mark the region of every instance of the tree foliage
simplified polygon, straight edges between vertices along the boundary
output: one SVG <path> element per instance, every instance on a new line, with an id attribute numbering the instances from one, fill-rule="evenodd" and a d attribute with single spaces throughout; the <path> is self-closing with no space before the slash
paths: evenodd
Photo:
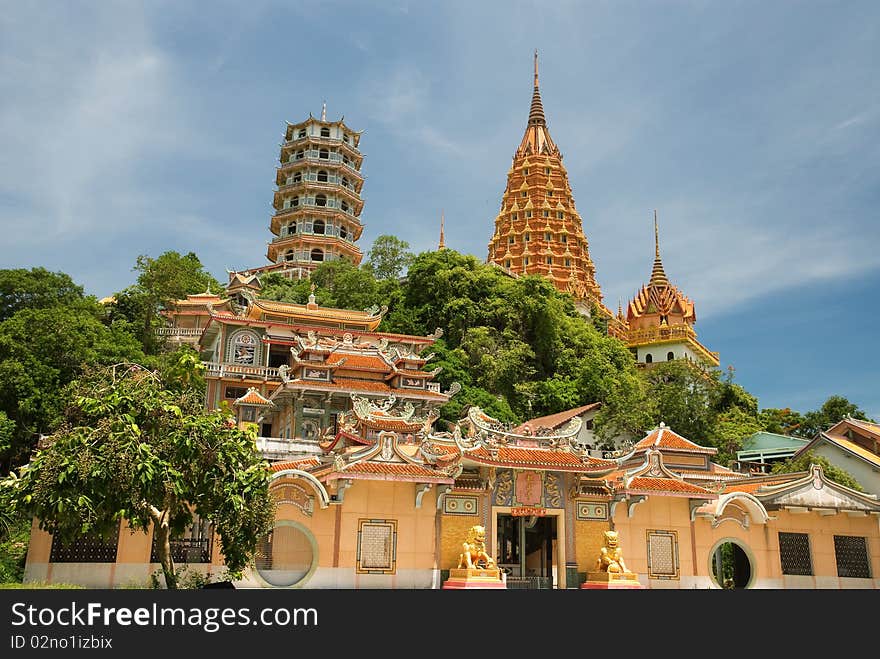
<path id="1" fill-rule="evenodd" d="M 368 255 L 368 260 L 364 267 L 378 280 L 398 279 L 413 261 L 414 256 L 410 251 L 409 243 L 391 235 L 380 235 L 374 241 Z"/>
<path id="2" fill-rule="evenodd" d="M 221 292 L 223 288 L 219 282 L 205 270 L 199 258 L 192 252 L 182 255 L 175 251 L 167 251 L 155 258 L 144 255 L 138 256 L 133 270 L 139 274 L 136 283 L 117 293 L 111 311 L 113 318 L 122 318 L 133 324 L 146 354 L 156 354 L 162 346 L 156 336 L 155 329 L 163 324 L 160 313 L 171 301 L 184 298 L 189 294 L 202 293 L 209 289 L 215 292 Z"/>
<path id="3" fill-rule="evenodd" d="M 170 539 L 192 523 L 194 513 L 211 522 L 219 536 L 225 564 L 234 575 L 253 557 L 259 538 L 269 530 L 273 517 L 273 506 L 268 494 L 268 465 L 257 452 L 252 436 L 238 429 L 228 410 L 205 411 L 197 354 L 181 350 L 173 366 L 160 373 L 130 363 L 90 369 L 72 386 L 62 425 L 28 465 L 2 483 L 16 510 L 38 517 L 42 528 L 64 540 L 87 534 L 105 535 L 125 518 L 135 530 L 153 529 L 167 587 L 176 588 L 176 574 L 170 550 Z"/>
<path id="4" fill-rule="evenodd" d="M 821 466 L 826 477 L 835 482 L 860 492 L 864 491 L 862 487 L 851 474 L 831 463 L 826 457 L 816 454 L 811 451 L 807 451 L 784 462 L 777 463 L 773 466 L 772 473 L 788 473 L 809 471 L 811 465 L 815 464 Z"/>
<path id="5" fill-rule="evenodd" d="M 57 272 L 52 272 L 40 267 L 29 269 L 8 269 L 0 270 L 0 321 L 4 321 L 22 309 L 41 309 L 59 306 L 74 306 L 86 300 L 82 287 L 75 284 L 68 274 Z"/>
<path id="6" fill-rule="evenodd" d="M 801 423 L 794 434 L 807 438 L 812 438 L 849 416 L 856 419 L 869 420 L 865 414 L 856 404 L 852 403 L 845 397 L 838 395 L 831 395 L 818 410 L 809 411 L 804 415 Z"/>

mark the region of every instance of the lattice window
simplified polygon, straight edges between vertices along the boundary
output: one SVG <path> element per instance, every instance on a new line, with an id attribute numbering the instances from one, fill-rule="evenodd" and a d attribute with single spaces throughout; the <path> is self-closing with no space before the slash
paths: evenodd
<path id="1" fill-rule="evenodd" d="M 677 535 L 677 531 L 655 530 L 647 530 L 647 548 L 649 577 L 656 579 L 679 579 L 679 565 Z"/>
<path id="2" fill-rule="evenodd" d="M 834 535 L 834 542 L 838 576 L 856 578 L 871 578 L 871 575 L 866 538 L 857 536 L 842 536 Z"/>
<path id="3" fill-rule="evenodd" d="M 50 554 L 50 562 L 57 563 L 116 563 L 119 529 L 118 522 L 115 528 L 107 537 L 86 536 L 66 543 L 53 538 Z"/>
<path id="4" fill-rule="evenodd" d="M 397 524 L 396 520 L 372 519 L 360 519 L 359 524 L 357 558 L 357 569 L 359 573 L 393 574 L 396 570 L 396 554 Z"/>
<path id="5" fill-rule="evenodd" d="M 813 575 L 811 556 L 809 538 L 807 533 L 791 533 L 779 532 L 779 547 L 782 573 L 788 575 Z"/>
<path id="6" fill-rule="evenodd" d="M 248 365 L 257 365 L 259 362 L 259 339 L 256 334 L 249 332 L 239 332 L 232 337 L 231 342 L 231 359 L 226 360 L 235 364 Z"/>

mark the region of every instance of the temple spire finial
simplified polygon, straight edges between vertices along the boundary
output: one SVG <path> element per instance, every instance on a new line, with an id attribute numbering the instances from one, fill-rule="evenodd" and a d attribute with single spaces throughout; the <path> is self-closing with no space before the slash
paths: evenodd
<path id="1" fill-rule="evenodd" d="M 444 249 L 445 247 L 444 225 L 445 219 L 443 210 L 441 208 L 440 236 L 438 249 Z"/>
<path id="2" fill-rule="evenodd" d="M 322 121 L 326 121 L 326 101 L 323 101 L 322 105 L 321 120 Z"/>
<path id="3" fill-rule="evenodd" d="M 655 245 L 655 258 L 650 281 L 650 285 L 664 286 L 668 286 L 669 282 L 664 270 L 660 256 L 659 243 L 659 232 L 657 216 L 657 212 L 655 208 L 654 213 Z"/>
<path id="4" fill-rule="evenodd" d="M 539 50 L 535 49 L 534 58 L 534 88 L 538 88 L 539 84 L 539 80 L 538 57 L 538 51 Z"/>
<path id="5" fill-rule="evenodd" d="M 659 243 L 659 232 L 658 225 L 657 212 L 654 208 L 654 218 L 655 240 L 655 258 L 658 259 L 660 258 Z"/>
<path id="6" fill-rule="evenodd" d="M 539 89 L 538 72 L 538 52 L 536 48 L 534 56 L 534 86 L 533 95 L 528 122 L 530 126 L 537 125 L 546 126 L 546 121 L 545 117 Z"/>

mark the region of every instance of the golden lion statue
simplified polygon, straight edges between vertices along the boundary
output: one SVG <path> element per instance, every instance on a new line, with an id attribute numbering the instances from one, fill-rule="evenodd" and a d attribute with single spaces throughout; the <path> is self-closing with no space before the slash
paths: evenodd
<path id="1" fill-rule="evenodd" d="M 629 572 L 626 567 L 619 544 L 618 532 L 614 531 L 604 531 L 604 545 L 600 550 L 600 555 L 597 561 L 597 571 L 603 572 L 624 574 Z"/>
<path id="2" fill-rule="evenodd" d="M 467 540 L 463 545 L 463 550 L 460 555 L 459 568 L 466 568 L 471 569 L 480 567 L 480 563 L 485 563 L 484 567 L 488 569 L 495 569 L 497 566 L 495 559 L 488 555 L 486 551 L 485 538 L 486 533 L 484 527 L 480 525 L 474 525 L 468 531 Z"/>

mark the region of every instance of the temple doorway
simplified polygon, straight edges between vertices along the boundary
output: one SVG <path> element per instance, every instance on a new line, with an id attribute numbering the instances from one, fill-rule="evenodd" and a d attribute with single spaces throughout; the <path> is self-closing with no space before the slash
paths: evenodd
<path id="1" fill-rule="evenodd" d="M 550 589 L 558 586 L 557 555 L 557 520 L 555 516 L 514 516 L 510 514 L 498 513 L 497 518 L 497 558 L 499 566 L 506 574 L 508 589 L 516 588 L 529 589 Z"/>

